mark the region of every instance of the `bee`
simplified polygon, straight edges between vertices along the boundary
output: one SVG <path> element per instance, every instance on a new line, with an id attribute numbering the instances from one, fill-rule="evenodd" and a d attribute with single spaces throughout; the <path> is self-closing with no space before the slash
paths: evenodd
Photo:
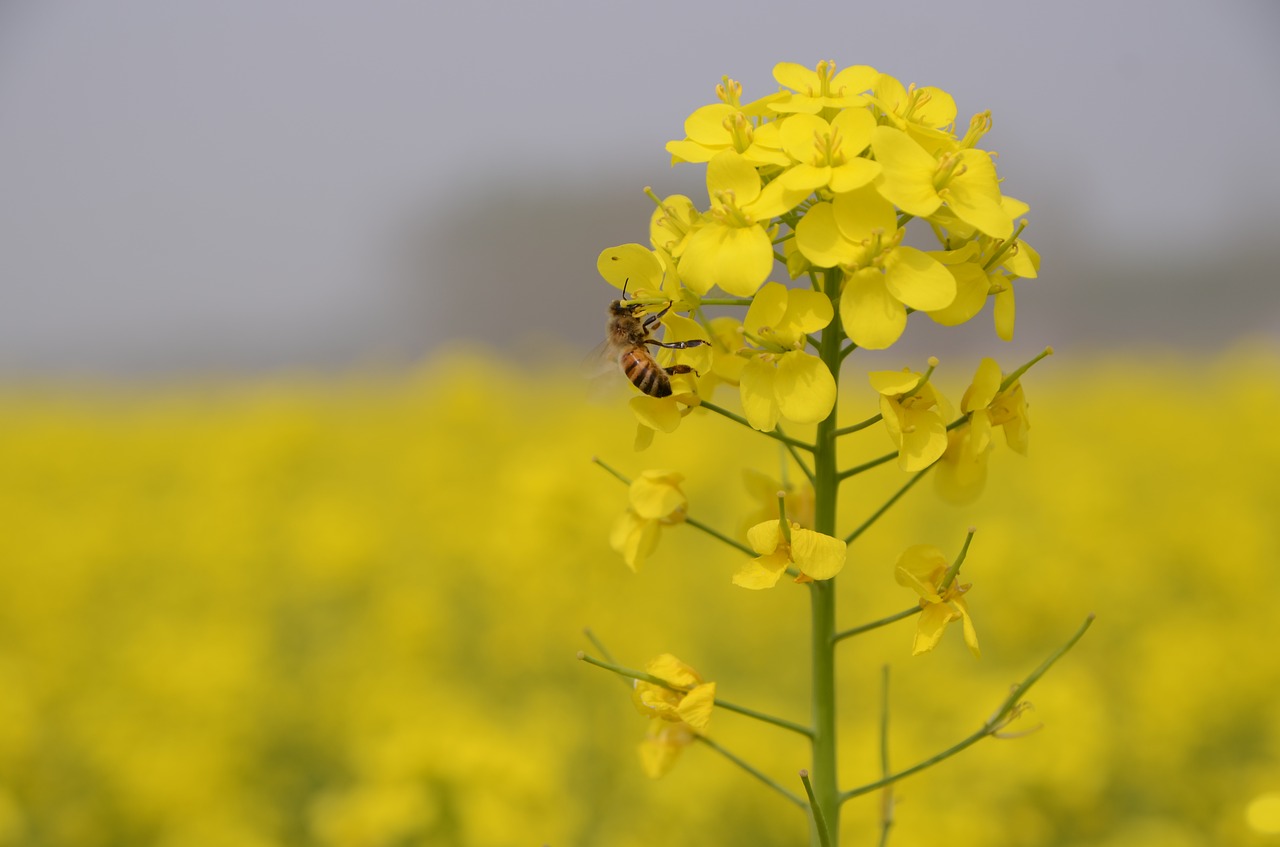
<path id="1" fill-rule="evenodd" d="M 651 333 L 661 319 L 671 308 L 671 303 L 658 312 L 646 315 L 639 315 L 646 305 L 616 299 L 610 304 L 606 345 L 615 354 L 624 373 L 637 388 L 649 396 L 660 398 L 672 395 L 670 375 L 695 372 L 689 365 L 679 364 L 669 367 L 660 366 L 645 345 L 672 349 L 683 349 L 708 344 L 705 340 L 697 339 L 673 342 L 661 342 L 651 337 Z"/>

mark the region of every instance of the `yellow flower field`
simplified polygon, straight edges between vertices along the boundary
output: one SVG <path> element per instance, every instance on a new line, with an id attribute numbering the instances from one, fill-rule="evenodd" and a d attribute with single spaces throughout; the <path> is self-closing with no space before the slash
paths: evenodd
<path id="1" fill-rule="evenodd" d="M 708 748 L 692 746 L 661 781 L 645 778 L 635 752 L 648 726 L 614 676 L 575 660 L 589 625 L 620 663 L 632 667 L 671 652 L 717 684 L 716 697 L 805 721 L 807 666 L 806 591 L 784 579 L 772 592 L 745 591 L 730 582 L 744 556 L 687 526 L 669 526 L 636 574 L 610 546 L 610 529 L 627 505 L 627 488 L 590 461 L 595 454 L 631 478 L 652 467 L 679 470 L 690 515 L 741 540 L 755 505 L 742 471 L 778 472 L 776 443 L 696 412 L 644 454 L 632 451 L 636 425 L 626 406 L 590 403 L 576 378 L 462 356 L 439 358 L 415 376 L 245 382 L 164 389 L 4 389 L 0 408 L 0 845 L 318 845 L 346 847 L 409 845 L 695 845 L 710 831 L 724 844 L 805 844 L 804 817 Z M 1033 428 L 1029 458 L 997 450 L 986 495 L 971 507 L 944 504 L 926 479 L 853 545 L 837 589 L 842 628 L 910 608 L 918 596 L 895 581 L 894 566 L 907 546 L 927 543 L 954 557 L 969 525 L 978 529 L 962 573 L 983 658 L 973 659 L 956 624 L 934 652 L 913 657 L 911 619 L 841 643 L 842 783 L 850 787 L 879 777 L 880 665 L 890 665 L 890 759 L 903 768 L 973 732 L 1018 681 L 1095 612 L 1093 629 L 1034 689 L 1017 738 L 992 739 L 898 786 L 893 844 L 1144 847 L 1280 843 L 1280 619 L 1269 596 L 1279 582 L 1280 356 L 1244 347 L 1207 365 L 1175 358 L 1052 359 L 1025 381 Z M 789 786 L 807 762 L 802 738 L 717 710 L 710 737 Z M 856 526 L 907 478 L 892 462 L 843 488 L 842 525 Z M 870 842 L 881 798 L 873 793 L 846 806 L 845 834 Z M 955 401 L 972 366 L 944 363 L 939 386 Z M 870 458 L 892 447 L 881 431 L 855 441 Z M 845 409 L 851 422 L 876 410 L 876 393 L 867 385 L 864 409 Z"/>

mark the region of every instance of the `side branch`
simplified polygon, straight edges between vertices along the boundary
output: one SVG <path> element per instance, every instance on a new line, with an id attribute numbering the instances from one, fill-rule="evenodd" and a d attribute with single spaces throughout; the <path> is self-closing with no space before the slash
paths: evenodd
<path id="1" fill-rule="evenodd" d="M 703 400 L 699 404 L 701 408 L 705 408 L 762 434 L 772 438 L 784 444 L 811 452 L 815 449 L 812 444 L 775 432 L 768 432 L 754 429 L 746 419 L 719 406 Z"/>
<path id="2" fill-rule="evenodd" d="M 696 739 L 703 743 L 742 769 L 756 778 L 788 800 L 801 808 L 807 808 L 807 804 L 803 798 L 783 787 L 777 782 L 706 736 L 695 734 Z"/>
<path id="3" fill-rule="evenodd" d="M 1084 623 L 1070 639 L 1043 662 L 1022 681 L 1013 688 L 997 710 L 977 731 L 951 747 L 917 764 L 876 781 L 844 792 L 840 796 L 840 803 L 882 788 L 925 769 L 957 754 L 985 737 L 997 735 L 1020 712 L 1019 705 L 1021 699 L 1049 668 L 1071 649 L 1093 622 L 1094 616 L 1090 614 Z"/>
<path id="4" fill-rule="evenodd" d="M 919 604 L 910 608 L 878 620 L 849 629 L 838 633 L 833 636 L 833 643 L 837 643 L 843 639 L 861 634 L 893 623 L 919 613 L 924 609 Z"/>
<path id="5" fill-rule="evenodd" d="M 598 659 L 580 651 L 576 656 L 581 660 L 624 677 L 647 682 L 675 692 L 686 693 L 691 689 L 676 686 L 661 678 L 642 671 L 628 668 Z M 767 714 L 717 698 L 713 701 L 716 707 L 735 712 L 797 733 L 810 738 L 813 734 L 811 729 L 794 722 Z"/>

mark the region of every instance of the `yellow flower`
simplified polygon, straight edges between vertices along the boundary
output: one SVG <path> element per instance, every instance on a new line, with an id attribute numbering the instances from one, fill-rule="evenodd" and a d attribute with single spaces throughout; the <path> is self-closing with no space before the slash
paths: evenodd
<path id="1" fill-rule="evenodd" d="M 871 100 L 881 111 L 890 124 L 905 131 L 928 151 L 935 154 L 943 149 L 954 149 L 957 145 L 950 128 L 954 123 L 957 111 L 954 100 L 947 92 L 931 86 L 917 87 L 913 85 L 908 88 L 895 78 L 882 72 L 876 79 Z"/>
<path id="2" fill-rule="evenodd" d="M 743 473 L 746 490 L 756 504 L 756 508 L 745 519 L 741 532 L 744 537 L 751 527 L 759 523 L 779 517 L 778 493 L 782 491 L 785 514 L 804 528 L 812 528 L 814 522 L 815 494 L 812 485 L 805 482 L 797 486 L 793 484 L 784 484 L 764 473 L 747 468 Z"/>
<path id="3" fill-rule="evenodd" d="M 898 339 L 906 326 L 907 308 L 927 311 L 947 308 L 956 297 L 956 280 L 943 264 L 922 250 L 900 244 L 906 232 L 899 227 L 893 206 L 871 186 L 836 195 L 832 201 L 814 204 L 796 227 L 796 247 L 811 263 L 821 267 L 843 266 L 846 276 L 839 303 L 843 328 L 851 340 L 866 349 L 885 349 Z"/>
<path id="4" fill-rule="evenodd" d="M 992 432 L 997 425 L 1004 430 L 1006 443 L 1010 448 L 1023 455 L 1027 453 L 1029 424 L 1024 396 L 1020 381 L 1016 380 L 1002 392 L 1000 388 L 1003 376 L 996 361 L 988 357 L 982 359 L 972 382 L 962 398 L 961 408 L 969 417 L 965 424 L 950 433 L 947 447 L 935 477 L 935 489 L 944 500 L 958 504 L 972 502 L 982 492 L 987 476 L 987 460 L 993 445 Z"/>
<path id="5" fill-rule="evenodd" d="M 681 751 L 708 728 L 714 705 L 716 686 L 714 682 L 705 682 L 695 670 L 671 654 L 663 654 L 646 663 L 645 672 L 668 683 L 669 687 L 642 680 L 635 680 L 632 696 L 633 704 L 641 714 L 651 718 L 648 731 L 638 750 L 642 767 L 647 775 L 656 780 L 668 771 Z"/>
<path id="6" fill-rule="evenodd" d="M 965 642 L 975 657 L 981 656 L 976 633 L 963 596 L 970 588 L 971 584 L 957 585 L 954 580 L 944 591 L 941 586 L 949 566 L 939 549 L 930 545 L 916 545 L 907 549 L 900 558 L 895 569 L 895 580 L 902 586 L 911 588 L 919 595 L 921 610 L 913 645 L 913 656 L 932 650 L 940 640 L 947 623 L 958 620 L 962 621 Z"/>
<path id="7" fill-rule="evenodd" d="M 629 489 L 629 507 L 615 524 L 610 539 L 611 547 L 622 555 L 628 566 L 634 571 L 638 571 L 647 557 L 656 548 L 661 527 L 683 522 L 687 506 L 687 499 L 678 485 L 684 478 L 677 472 L 666 470 L 646 470 L 632 482 Z"/>
<path id="8" fill-rule="evenodd" d="M 744 112 L 736 106 L 724 102 L 701 107 L 693 112 L 684 124 L 686 139 L 668 142 L 664 148 L 672 155 L 672 164 L 680 162 L 707 162 L 724 149 L 736 151 L 749 163 L 756 166 L 772 165 L 784 167 L 791 163 L 789 157 L 779 149 L 778 128 L 774 122 L 755 126 Z"/>
<path id="9" fill-rule="evenodd" d="M 990 152 L 969 148 L 942 152 L 936 156 L 925 149 L 907 133 L 889 126 L 879 126 L 873 131 L 872 150 L 883 168 L 876 181 L 876 187 L 884 197 L 906 213 L 926 218 L 934 214 L 944 203 L 957 217 L 993 238 L 1007 239 L 1013 231 L 1012 218 L 1002 205 L 998 179 Z"/>
<path id="10" fill-rule="evenodd" d="M 706 180 L 712 206 L 702 222 L 690 235 L 678 260 L 678 269 L 686 285 L 702 296 L 714 285 L 735 296 L 750 297 L 765 282 L 774 263 L 773 246 L 766 227 L 773 217 L 785 213 L 805 198 L 807 192 L 790 190 L 777 178 L 766 185 L 750 162 L 735 150 L 723 150 L 708 161 Z"/>
<path id="11" fill-rule="evenodd" d="M 871 90 L 879 73 L 870 66 L 851 66 L 838 72 L 834 61 L 824 60 L 817 63 L 815 71 L 796 63 L 780 62 L 773 69 L 774 78 L 782 85 L 793 90 L 789 97 L 770 104 L 770 108 L 779 113 L 801 113 L 816 114 L 825 109 L 840 109 L 863 106 L 869 101 L 864 92 Z"/>
<path id="12" fill-rule="evenodd" d="M 748 543 L 760 556 L 744 564 L 733 577 L 733 583 L 742 587 L 755 590 L 773 587 L 790 565 L 795 565 L 801 574 L 797 581 L 825 580 L 836 576 L 845 565 L 847 546 L 844 541 L 801 527 L 798 523 L 788 520 L 789 525 L 785 532 L 780 520 L 774 519 L 757 524 L 748 531 Z"/>
<path id="13" fill-rule="evenodd" d="M 881 414 L 891 439 L 899 449 L 899 466 L 903 471 L 913 472 L 926 468 L 943 455 L 948 443 L 945 418 L 950 417 L 950 409 L 945 399 L 927 382 L 918 388 L 922 376 L 905 368 L 903 371 L 879 371 L 868 374 L 872 386 L 881 394 L 880 402 Z"/>
<path id="14" fill-rule="evenodd" d="M 875 120 L 867 109 L 845 109 L 828 122 L 817 115 L 801 114 L 791 116 L 782 123 L 780 135 L 783 150 L 797 162 L 779 177 L 787 187 L 806 192 L 828 187 L 835 192 L 849 191 L 867 184 L 878 175 L 881 167 L 877 162 L 859 155 L 869 147 Z"/>
<path id="15" fill-rule="evenodd" d="M 789 289 L 778 283 L 768 283 L 756 294 L 744 320 L 745 334 L 764 349 L 754 349 L 741 373 L 739 388 L 743 409 L 749 423 L 760 431 L 774 430 L 780 417 L 799 423 L 815 423 L 829 416 L 836 399 L 836 383 L 825 363 L 803 350 L 807 334 L 825 328 L 835 315 L 830 299 L 824 294 L 806 289 Z"/>

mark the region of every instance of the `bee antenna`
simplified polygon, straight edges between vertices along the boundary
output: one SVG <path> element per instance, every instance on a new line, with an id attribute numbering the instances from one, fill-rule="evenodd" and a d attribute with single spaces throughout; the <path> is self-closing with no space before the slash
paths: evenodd
<path id="1" fill-rule="evenodd" d="M 623 299 L 627 299 L 626 295 L 626 291 L 629 281 L 629 277 L 624 280 L 624 284 L 622 292 Z"/>

